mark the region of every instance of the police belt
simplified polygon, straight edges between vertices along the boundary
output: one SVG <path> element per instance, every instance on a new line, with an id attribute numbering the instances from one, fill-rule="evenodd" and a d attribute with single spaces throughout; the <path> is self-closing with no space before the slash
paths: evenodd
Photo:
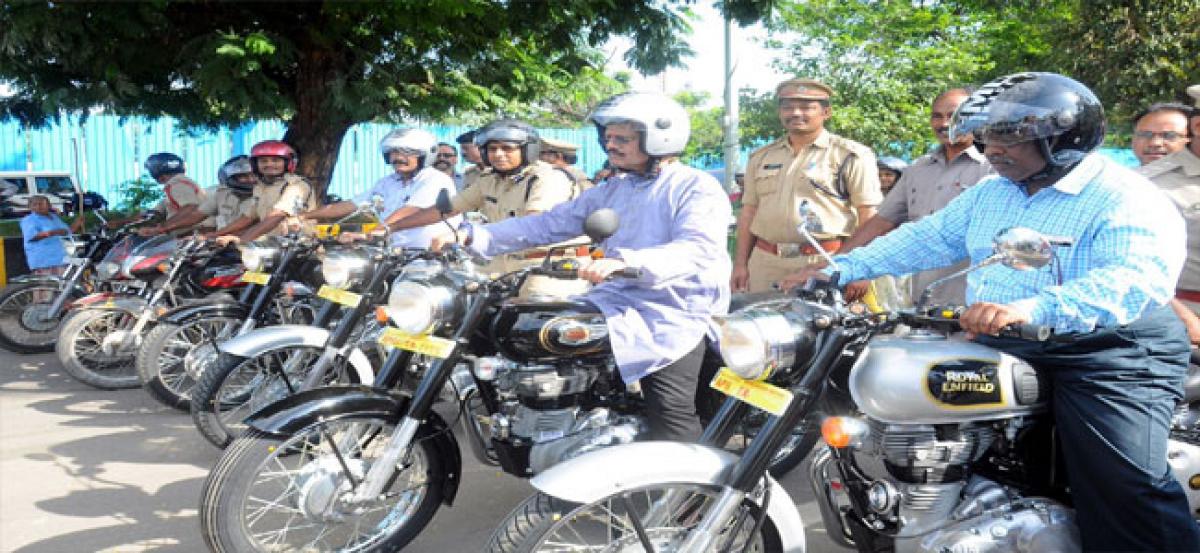
<path id="1" fill-rule="evenodd" d="M 561 249 L 554 248 L 554 255 L 568 257 L 586 257 L 590 255 L 589 246 L 579 246 L 565 249 Z M 515 258 L 522 259 L 539 259 L 544 258 L 549 254 L 551 250 L 533 250 L 510 255 Z"/>
<path id="2" fill-rule="evenodd" d="M 773 255 L 784 258 L 804 256 L 818 255 L 819 251 L 811 245 L 804 243 L 773 243 L 756 237 L 755 247 Z M 841 239 L 831 239 L 822 241 L 818 240 L 818 244 L 825 250 L 830 253 L 838 252 L 842 245 Z"/>
<path id="3" fill-rule="evenodd" d="M 1176 289 L 1175 294 L 1175 298 L 1185 301 L 1196 303 L 1200 303 L 1200 291 L 1187 290 L 1181 289 Z"/>

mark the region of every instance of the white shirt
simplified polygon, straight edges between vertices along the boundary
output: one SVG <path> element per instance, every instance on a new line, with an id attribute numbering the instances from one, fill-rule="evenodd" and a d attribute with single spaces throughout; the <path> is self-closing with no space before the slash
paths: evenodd
<path id="1" fill-rule="evenodd" d="M 412 179 L 405 180 L 399 173 L 393 173 L 380 179 L 372 188 L 358 195 L 355 199 L 355 203 L 370 202 L 377 195 L 383 199 L 383 213 L 385 217 L 405 206 L 422 208 L 434 206 L 440 190 L 445 189 L 452 198 L 457 190 L 452 179 L 440 171 L 431 167 L 419 169 Z M 433 237 L 448 229 L 444 223 L 439 222 L 430 225 L 394 232 L 391 237 L 393 246 L 428 248 Z M 448 220 L 450 224 L 457 227 L 461 220 L 461 216 L 456 216 Z"/>

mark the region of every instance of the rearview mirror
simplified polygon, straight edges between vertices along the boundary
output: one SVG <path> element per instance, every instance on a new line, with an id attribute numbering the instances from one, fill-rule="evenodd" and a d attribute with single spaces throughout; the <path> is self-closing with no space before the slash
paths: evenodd
<path id="1" fill-rule="evenodd" d="M 444 217 L 453 211 L 450 195 L 448 190 L 443 188 L 439 192 L 435 202 L 435 206 Z"/>
<path id="2" fill-rule="evenodd" d="M 999 232 L 993 239 L 994 246 L 993 250 L 996 255 L 1002 256 L 1001 262 L 1006 266 L 1018 270 L 1024 271 L 1037 269 L 1046 266 L 1054 257 L 1053 245 L 1047 237 L 1036 231 L 1025 227 L 1010 227 Z"/>
<path id="3" fill-rule="evenodd" d="M 598 243 L 602 242 L 615 233 L 619 227 L 619 217 L 613 209 L 608 208 L 604 208 L 592 212 L 585 220 L 583 224 L 583 231 L 594 243 Z"/>

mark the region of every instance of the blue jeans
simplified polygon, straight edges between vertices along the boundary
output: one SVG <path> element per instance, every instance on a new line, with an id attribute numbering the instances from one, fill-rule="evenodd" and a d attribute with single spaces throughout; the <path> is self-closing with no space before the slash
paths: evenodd
<path id="1" fill-rule="evenodd" d="M 1183 490 L 1173 476 L 1165 459 L 1172 410 L 1182 396 L 1182 386 L 1190 352 L 1185 328 L 1169 307 L 1151 309 L 1140 319 L 1122 327 L 1102 329 L 1080 335 L 1068 342 L 1035 343 L 1017 340 L 980 337 L 980 341 L 1031 362 L 1052 385 L 1052 405 L 1083 545 L 1085 551 L 1200 551 L 1200 528 L 1192 517 Z"/>

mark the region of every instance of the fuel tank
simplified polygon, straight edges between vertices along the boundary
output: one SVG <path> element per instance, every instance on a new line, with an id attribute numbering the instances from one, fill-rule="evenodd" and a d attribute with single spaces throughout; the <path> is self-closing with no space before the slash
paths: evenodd
<path id="1" fill-rule="evenodd" d="M 609 355 L 611 350 L 608 338 L 608 329 L 603 316 L 595 306 L 586 302 L 565 300 L 547 301 L 524 299 L 512 299 L 501 304 L 491 326 L 490 332 L 493 342 L 506 357 L 519 362 L 536 361 L 546 361 L 566 358 Z"/>
<path id="2" fill-rule="evenodd" d="M 1022 360 L 989 347 L 954 336 L 915 332 L 904 336 L 881 336 L 872 340 L 852 368 L 849 379 L 850 392 L 855 402 L 867 416 L 884 422 L 914 424 L 941 424 L 993 420 L 1032 414 L 1046 410 L 1049 390 L 1032 366 Z"/>

